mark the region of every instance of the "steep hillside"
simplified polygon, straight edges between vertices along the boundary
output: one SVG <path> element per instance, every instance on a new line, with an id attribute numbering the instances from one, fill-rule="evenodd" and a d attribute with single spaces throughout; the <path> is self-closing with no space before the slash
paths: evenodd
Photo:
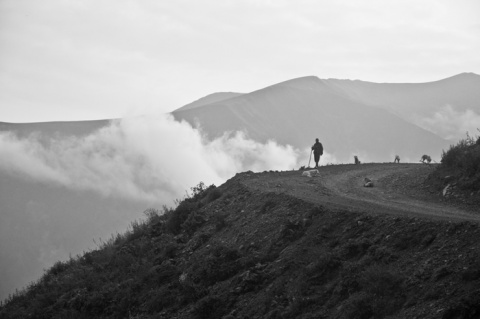
<path id="1" fill-rule="evenodd" d="M 44 269 L 49 269 L 57 260 L 67 260 L 70 255 L 82 252 L 89 247 L 96 247 L 92 239 L 106 238 L 110 234 L 127 229 L 130 221 L 141 216 L 143 211 L 149 206 L 144 202 L 102 196 L 94 192 L 74 191 L 67 188 L 33 181 L 17 174 L 9 174 L 0 170 L 0 301 L 16 290 L 39 278 L 43 273 Z"/>
<path id="2" fill-rule="evenodd" d="M 390 192 L 403 196 L 420 195 L 425 207 L 438 201 L 424 182 L 432 168 L 426 165 L 365 164 L 321 167 L 319 176 L 311 178 L 301 176 L 301 172 L 240 173 L 219 187 L 199 185 L 192 189 L 192 196 L 186 199 L 174 210 L 165 210 L 163 215 L 149 210 L 147 222 L 132 224 L 132 230 L 125 234 L 114 237 L 99 249 L 57 264 L 27 290 L 12 297 L 0 309 L 1 318 L 125 318 L 445 318 L 478 318 L 480 314 L 480 255 L 478 206 L 475 212 L 464 211 L 462 216 L 438 216 L 419 210 L 412 215 L 383 205 L 383 199 L 365 201 L 356 195 L 367 191 Z M 346 173 L 360 169 L 365 175 L 375 171 L 383 171 L 374 188 L 364 189 L 355 179 L 343 179 Z M 358 202 L 357 212 L 345 202 L 345 198 Z M 403 178 L 410 173 L 414 178 Z"/>
<path id="3" fill-rule="evenodd" d="M 173 114 L 177 120 L 185 120 L 194 125 L 198 123 L 211 138 L 220 136 L 226 132 L 239 130 L 248 132 L 249 137 L 259 141 L 273 139 L 282 144 L 289 144 L 302 150 L 308 149 L 317 136 L 322 142 L 326 151 L 338 160 L 351 162 L 353 155 L 359 155 L 362 159 L 370 161 L 392 161 L 396 153 L 411 161 L 416 161 L 424 152 L 438 159 L 442 149 L 449 145 L 446 141 L 382 109 L 366 105 L 334 90 L 324 81 L 314 77 L 305 77 L 284 82 L 241 96 L 191 109 L 174 111 Z"/>

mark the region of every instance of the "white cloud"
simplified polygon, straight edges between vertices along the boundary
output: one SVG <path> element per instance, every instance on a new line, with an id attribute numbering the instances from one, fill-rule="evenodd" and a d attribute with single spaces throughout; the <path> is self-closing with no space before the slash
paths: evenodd
<path id="1" fill-rule="evenodd" d="M 431 117 L 427 118 L 422 118 L 417 120 L 417 124 L 432 132 L 446 139 L 455 140 L 465 138 L 467 131 L 471 136 L 475 136 L 475 133 L 478 133 L 477 129 L 480 128 L 480 114 L 478 114 L 473 110 L 469 109 L 463 110 L 458 110 L 453 106 L 447 105 L 443 107 Z"/>
<path id="2" fill-rule="evenodd" d="M 185 122 L 177 122 L 169 115 L 150 116 L 127 118 L 112 122 L 111 125 L 82 138 L 74 137 L 64 138 L 56 137 L 46 143 L 42 141 L 41 136 L 33 135 L 25 139 L 21 139 L 9 133 L 0 133 L 0 147 L 2 154 L 0 161 L 0 169 L 47 183 L 52 183 L 75 189 L 96 191 L 105 196 L 115 196 L 161 203 L 166 203 L 181 197 L 186 190 L 202 181 L 208 185 L 212 183 L 219 184 L 239 172 L 245 171 L 282 170 L 297 168 L 298 152 L 290 146 L 282 146 L 273 141 L 263 144 L 247 139 L 243 133 L 229 134 L 212 141 L 205 140 L 200 132 Z"/>

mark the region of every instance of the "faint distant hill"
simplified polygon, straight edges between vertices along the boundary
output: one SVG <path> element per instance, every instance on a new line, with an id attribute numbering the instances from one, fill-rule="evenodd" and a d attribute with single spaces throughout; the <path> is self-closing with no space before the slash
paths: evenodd
<path id="1" fill-rule="evenodd" d="M 14 123 L 0 122 L 0 132 L 5 131 L 14 133 L 20 137 L 25 137 L 35 132 L 40 132 L 48 136 L 54 136 L 55 134 L 59 134 L 63 136 L 82 136 L 90 134 L 94 131 L 106 126 L 110 123 L 110 120 L 93 120 L 89 121 L 69 121 L 47 122 L 23 123 Z"/>
<path id="2" fill-rule="evenodd" d="M 310 147 L 318 136 L 327 151 L 340 161 L 350 161 L 354 154 L 370 161 L 392 161 L 395 154 L 399 154 L 404 159 L 416 160 L 424 153 L 430 154 L 438 160 L 442 150 L 449 145 L 445 140 L 392 113 L 387 107 L 373 106 L 352 95 L 354 90 L 347 85 L 343 88 L 340 80 L 322 80 L 312 75 L 279 83 L 250 93 L 188 109 L 181 108 L 171 112 L 177 120 L 185 120 L 194 125 L 198 122 L 206 134 L 212 139 L 230 131 L 246 131 L 249 137 L 262 142 L 272 138 L 281 144 L 289 144 L 302 150 Z"/>

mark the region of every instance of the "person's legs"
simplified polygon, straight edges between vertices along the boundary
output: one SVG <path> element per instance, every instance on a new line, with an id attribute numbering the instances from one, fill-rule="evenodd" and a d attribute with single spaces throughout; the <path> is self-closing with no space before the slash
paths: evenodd
<path id="1" fill-rule="evenodd" d="M 314 158 L 315 162 L 316 163 L 315 168 L 318 168 L 318 164 L 320 159 L 320 154 L 314 154 Z"/>

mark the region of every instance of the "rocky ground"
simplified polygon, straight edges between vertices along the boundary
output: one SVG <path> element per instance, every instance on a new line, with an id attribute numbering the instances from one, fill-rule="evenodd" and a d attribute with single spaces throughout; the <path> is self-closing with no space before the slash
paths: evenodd
<path id="1" fill-rule="evenodd" d="M 178 228 L 171 228 L 172 218 L 153 218 L 134 232 L 76 260 L 50 271 L 39 283 L 23 295 L 12 299 L 0 309 L 0 318 L 59 318 L 63 317 L 140 318 L 461 318 L 480 318 L 480 210 L 476 203 L 479 194 L 457 195 L 454 191 L 442 193 L 449 180 L 441 175 L 431 177 L 437 166 L 416 164 L 362 164 L 358 165 L 336 165 L 321 167 L 315 177 L 304 177 L 300 171 L 251 173 L 238 174 L 224 184 L 189 202 L 192 207 L 181 219 Z M 373 181 L 373 187 L 364 187 L 366 177 Z M 72 285 L 73 276 L 80 276 Z"/>

